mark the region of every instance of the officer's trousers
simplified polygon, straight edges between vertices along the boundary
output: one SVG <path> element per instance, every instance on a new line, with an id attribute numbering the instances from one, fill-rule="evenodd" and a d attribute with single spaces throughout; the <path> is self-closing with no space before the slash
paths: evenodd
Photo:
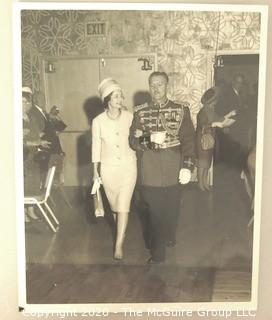
<path id="1" fill-rule="evenodd" d="M 181 189 L 180 185 L 172 185 L 174 186 L 162 187 L 142 186 L 142 195 L 145 202 L 148 208 L 149 215 L 150 221 L 150 249 L 153 260 L 158 261 L 165 261 L 165 251 L 166 241 L 170 240 L 175 241 L 177 223 L 180 210 L 181 196 Z"/>

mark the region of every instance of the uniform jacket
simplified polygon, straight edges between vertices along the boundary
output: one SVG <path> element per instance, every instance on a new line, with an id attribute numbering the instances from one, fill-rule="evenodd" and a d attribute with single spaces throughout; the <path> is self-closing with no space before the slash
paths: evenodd
<path id="1" fill-rule="evenodd" d="M 92 123 L 92 163 L 100 162 L 103 164 L 116 165 L 120 165 L 125 164 L 132 161 L 136 161 L 136 156 L 135 152 L 130 148 L 128 139 L 130 126 L 131 126 L 133 116 L 131 112 L 122 110 L 121 114 L 119 118 L 115 120 L 110 119 L 105 111 L 95 118 Z"/>
<path id="2" fill-rule="evenodd" d="M 139 180 L 142 185 L 160 187 L 165 187 L 178 184 L 178 180 L 179 172 L 182 167 L 191 166 L 195 159 L 195 131 L 191 119 L 188 105 L 180 105 L 168 100 L 165 104 L 160 106 L 156 105 L 152 102 L 135 107 L 135 110 L 129 138 L 131 147 L 137 151 L 138 155 L 140 174 Z M 141 139 L 135 137 L 135 133 L 136 129 L 141 130 L 144 135 L 149 135 L 153 132 L 160 131 L 167 131 L 165 143 L 155 150 L 151 149 L 146 145 L 141 143 Z"/>

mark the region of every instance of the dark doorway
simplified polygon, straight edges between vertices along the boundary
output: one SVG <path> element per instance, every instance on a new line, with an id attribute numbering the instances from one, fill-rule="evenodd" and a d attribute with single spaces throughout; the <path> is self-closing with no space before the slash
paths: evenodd
<path id="1" fill-rule="evenodd" d="M 244 75 L 246 82 L 246 87 L 244 88 L 248 95 L 253 95 L 256 89 L 256 85 L 258 82 L 259 58 L 259 54 L 242 54 L 238 55 L 222 55 L 218 56 L 219 63 L 219 67 L 215 68 L 214 76 L 215 78 L 215 84 L 219 85 L 223 83 L 230 84 L 232 79 L 233 75 L 238 73 Z"/>

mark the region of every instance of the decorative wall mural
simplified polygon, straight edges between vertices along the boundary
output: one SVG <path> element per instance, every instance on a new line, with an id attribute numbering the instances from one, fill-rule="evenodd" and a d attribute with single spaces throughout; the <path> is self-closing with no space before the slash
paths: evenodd
<path id="1" fill-rule="evenodd" d="M 40 71 L 40 57 L 44 55 L 50 56 L 114 54 L 157 52 L 158 56 L 158 68 L 167 72 L 170 78 L 169 96 L 173 99 L 179 101 L 185 100 L 189 102 L 193 115 L 198 112 L 200 98 L 206 84 L 207 62 L 207 54 L 218 49 L 232 50 L 251 49 L 258 50 L 260 41 L 260 17 L 259 13 L 207 12 L 185 12 L 117 11 L 90 11 L 54 10 L 50 11 L 42 10 L 23 10 L 22 15 L 22 43 L 23 83 L 35 89 L 42 87 Z M 85 24 L 91 21 L 108 21 L 108 33 L 106 37 L 88 37 L 85 33 Z"/>

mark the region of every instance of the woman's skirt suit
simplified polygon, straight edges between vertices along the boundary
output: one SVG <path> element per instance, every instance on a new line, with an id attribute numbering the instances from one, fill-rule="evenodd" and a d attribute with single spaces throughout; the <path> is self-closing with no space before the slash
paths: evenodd
<path id="1" fill-rule="evenodd" d="M 94 163 L 101 162 L 101 167 L 100 172 L 103 185 L 105 192 L 113 212 L 129 212 L 131 200 L 136 182 L 137 174 L 136 153 L 129 147 L 129 131 L 132 121 L 134 115 L 130 112 L 122 109 L 120 116 L 114 120 L 109 117 L 106 111 L 99 115 L 93 120 L 92 127 L 92 162 Z"/>

